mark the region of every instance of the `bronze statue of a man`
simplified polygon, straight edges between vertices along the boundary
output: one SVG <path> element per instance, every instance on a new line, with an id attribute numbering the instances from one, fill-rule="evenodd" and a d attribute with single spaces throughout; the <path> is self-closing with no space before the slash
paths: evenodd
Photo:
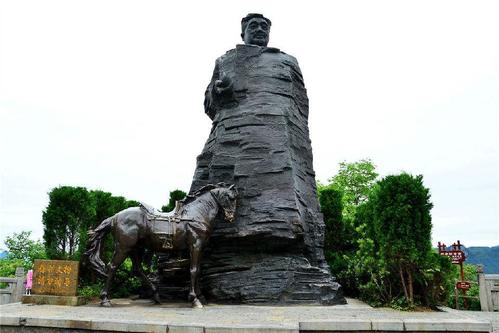
<path id="1" fill-rule="evenodd" d="M 206 184 L 222 182 L 235 184 L 239 192 L 235 225 L 218 224 L 214 232 L 214 240 L 207 256 L 202 281 L 207 296 L 220 301 L 233 301 L 249 303 L 311 303 L 332 304 L 345 302 L 340 287 L 334 280 L 325 261 L 323 252 L 324 224 L 318 203 L 308 126 L 308 99 L 301 72 L 296 58 L 268 45 L 271 21 L 260 14 L 249 14 L 241 21 L 243 45 L 238 45 L 216 60 L 213 76 L 205 94 L 205 112 L 213 121 L 212 129 L 202 153 L 198 156 L 196 169 L 190 191 L 194 192 Z"/>

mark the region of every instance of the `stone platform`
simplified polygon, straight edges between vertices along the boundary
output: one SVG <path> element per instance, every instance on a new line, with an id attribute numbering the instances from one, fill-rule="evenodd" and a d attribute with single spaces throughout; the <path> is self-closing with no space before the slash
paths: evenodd
<path id="1" fill-rule="evenodd" d="M 185 303 L 154 305 L 148 301 L 136 300 L 113 300 L 114 307 L 102 308 L 96 304 L 74 307 L 47 305 L 32 305 L 17 303 L 0 306 L 0 329 L 1 333 L 22 332 L 70 332 L 74 333 L 105 332 L 219 333 L 230 332 L 263 332 L 267 333 L 332 332 L 495 332 L 490 320 L 475 319 L 470 312 L 451 311 L 447 312 L 404 312 L 387 309 L 374 309 L 360 302 L 350 299 L 346 305 L 328 306 L 251 306 L 229 305 L 208 305 L 203 309 L 192 309 Z"/>

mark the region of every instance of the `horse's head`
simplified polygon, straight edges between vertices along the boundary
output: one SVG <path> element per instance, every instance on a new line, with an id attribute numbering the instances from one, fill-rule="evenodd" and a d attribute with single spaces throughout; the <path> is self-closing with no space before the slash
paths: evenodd
<path id="1" fill-rule="evenodd" d="M 233 222 L 235 217 L 236 206 L 237 192 L 234 185 L 227 187 L 219 187 L 212 192 L 215 196 L 220 206 L 223 210 L 225 220 L 229 222 Z"/>

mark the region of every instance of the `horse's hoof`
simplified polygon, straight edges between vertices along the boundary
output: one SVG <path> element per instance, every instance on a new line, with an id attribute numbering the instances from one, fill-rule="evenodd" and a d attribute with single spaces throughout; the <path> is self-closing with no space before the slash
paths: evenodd
<path id="1" fill-rule="evenodd" d="M 199 309 L 203 308 L 203 304 L 199 301 L 200 300 L 196 298 L 193 302 L 192 305 L 193 308 L 197 308 Z"/>
<path id="2" fill-rule="evenodd" d="M 105 307 L 110 307 L 112 306 L 110 301 L 108 300 L 104 301 L 102 301 L 100 302 L 100 306 Z"/>

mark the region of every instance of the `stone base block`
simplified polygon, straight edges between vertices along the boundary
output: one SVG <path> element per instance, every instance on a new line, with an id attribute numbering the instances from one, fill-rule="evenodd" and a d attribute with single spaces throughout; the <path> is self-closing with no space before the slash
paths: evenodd
<path id="1" fill-rule="evenodd" d="M 39 305 L 44 304 L 54 305 L 77 306 L 86 304 L 86 298 L 79 296 L 65 296 L 43 295 L 26 295 L 22 297 L 22 304 L 35 304 Z"/>

